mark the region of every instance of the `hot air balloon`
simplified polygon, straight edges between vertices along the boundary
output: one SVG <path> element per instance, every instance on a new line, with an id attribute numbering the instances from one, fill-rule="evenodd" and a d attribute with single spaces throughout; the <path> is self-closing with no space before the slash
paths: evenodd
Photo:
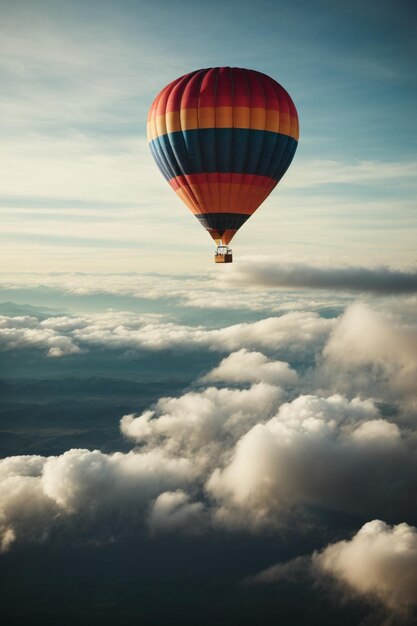
<path id="1" fill-rule="evenodd" d="M 298 143 L 299 131 L 297 111 L 291 98 L 284 88 L 269 76 L 254 70 L 226 67 L 217 67 L 197 70 L 178 78 L 162 89 L 155 99 L 148 114 L 147 133 L 150 149 L 158 167 L 176 193 L 217 243 L 215 262 L 227 263 L 232 261 L 232 253 L 228 245 L 237 231 L 257 209 L 281 179 L 292 161 Z"/>

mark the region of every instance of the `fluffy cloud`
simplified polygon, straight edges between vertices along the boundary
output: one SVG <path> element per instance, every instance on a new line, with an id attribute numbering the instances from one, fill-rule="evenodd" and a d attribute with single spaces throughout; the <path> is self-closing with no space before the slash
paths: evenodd
<path id="1" fill-rule="evenodd" d="M 417 604 L 417 529 L 405 523 L 391 526 L 380 520 L 376 519 L 364 524 L 352 538 L 332 543 L 310 556 L 300 556 L 285 562 L 275 564 L 245 579 L 245 584 L 278 584 L 284 581 L 297 582 L 301 580 L 327 583 L 331 581 L 335 582 L 349 593 L 381 605 L 398 616 L 409 616 L 409 610 Z M 390 620 L 381 620 L 385 623 L 394 623 Z"/>
<path id="2" fill-rule="evenodd" d="M 257 352 L 250 352 L 244 348 L 231 354 L 222 360 L 220 364 L 205 376 L 202 380 L 207 381 L 220 381 L 240 383 L 264 382 L 277 385 L 295 384 L 298 379 L 297 373 L 285 362 L 271 360 L 261 353 Z"/>
<path id="3" fill-rule="evenodd" d="M 329 371 L 337 372 L 336 381 L 340 389 L 354 381 L 358 388 L 369 390 L 371 384 L 379 382 L 379 391 L 386 386 L 401 392 L 415 393 L 417 373 L 417 327 L 400 321 L 392 316 L 375 311 L 363 303 L 355 303 L 348 308 L 334 329 L 323 351 L 324 361 L 324 377 L 328 377 Z"/>
<path id="4" fill-rule="evenodd" d="M 220 523 L 240 524 L 242 520 L 256 524 L 280 523 L 287 513 L 299 506 L 316 505 L 362 515 L 390 515 L 393 509 L 399 514 L 417 514 L 417 501 L 412 495 L 417 487 L 416 439 L 405 432 L 400 433 L 397 426 L 379 417 L 377 408 L 371 400 L 347 399 L 339 395 L 328 397 L 302 396 L 281 406 L 276 416 L 263 424 L 258 423 L 237 442 L 231 460 L 223 469 L 216 468 L 207 483 L 207 489 L 220 505 L 216 514 Z"/>
<path id="5" fill-rule="evenodd" d="M 190 502 L 190 496 L 183 491 L 178 490 L 174 492 L 165 492 L 160 494 L 155 500 L 151 508 L 148 518 L 148 523 L 151 530 L 158 532 L 183 531 L 196 532 L 202 528 L 202 514 L 205 506 L 200 502 Z"/>
<path id="6" fill-rule="evenodd" d="M 126 414 L 121 421 L 121 432 L 141 446 L 140 450 L 163 450 L 167 456 L 189 458 L 198 477 L 196 485 L 205 489 L 213 501 L 212 511 L 217 524 L 251 526 L 262 524 L 280 525 L 294 508 L 306 505 L 316 505 L 362 514 L 387 511 L 393 505 L 402 510 L 414 511 L 417 504 L 406 495 L 414 486 L 415 454 L 415 440 L 395 424 L 381 418 L 373 400 L 349 399 L 339 395 L 324 398 L 316 396 L 301 396 L 282 404 L 284 397 L 281 388 L 265 383 L 255 383 L 248 389 L 219 389 L 212 387 L 199 391 L 189 392 L 177 398 L 161 398 L 154 407 L 138 416 Z M 402 485 L 401 490 L 394 486 L 398 479 Z M 390 477 L 395 468 L 395 481 Z"/>
<path id="7" fill-rule="evenodd" d="M 139 447 L 128 453 L 105 454 L 99 451 L 70 450 L 59 456 L 46 458 L 35 456 L 7 458 L 0 463 L 1 488 L 0 515 L 3 549 L 7 549 L 17 537 L 41 539 L 60 523 L 72 525 L 75 519 L 81 519 L 80 527 L 89 528 L 99 520 L 97 533 L 105 534 L 107 521 L 117 512 L 117 518 L 129 519 L 128 528 L 146 521 L 152 532 L 179 529 L 203 528 L 208 524 L 252 529 L 281 526 L 294 511 L 306 506 L 317 506 L 363 516 L 410 515 L 416 515 L 417 437 L 413 431 L 382 417 L 374 401 L 335 394 L 325 397 L 314 393 L 292 397 L 294 384 L 304 384 L 285 363 L 271 360 L 261 353 L 242 350 L 227 356 L 207 377 L 242 383 L 246 380 L 265 379 L 270 382 L 253 382 L 249 388 L 200 388 L 176 397 L 165 397 L 140 415 L 125 415 L 120 422 L 121 432 Z M 56 327 L 72 328 L 71 319 L 55 318 Z M 100 322 L 99 331 L 107 324 L 113 330 L 113 313 Z"/>
<path id="8" fill-rule="evenodd" d="M 328 546 L 322 551 L 313 555 L 313 563 L 317 569 L 331 576 L 357 594 L 373 598 L 396 611 L 401 611 L 417 604 L 417 529 L 404 523 L 392 527 L 379 520 L 374 520 L 365 524 L 351 540 L 337 542 Z"/>
<path id="9" fill-rule="evenodd" d="M 73 449 L 58 457 L 52 457 L 47 460 L 43 469 L 42 484 L 44 493 L 61 507 L 70 512 L 82 510 L 86 505 L 91 510 L 122 505 L 127 501 L 129 505 L 141 504 L 165 487 L 176 486 L 180 483 L 186 483 L 193 475 L 192 467 L 188 460 L 181 458 L 168 458 L 159 450 L 139 454 L 135 452 L 104 454 L 99 451 Z"/>
<path id="10" fill-rule="evenodd" d="M 323 319 L 317 313 L 303 312 L 293 312 L 277 317 L 266 318 L 256 322 L 237 324 L 218 329 L 209 330 L 201 326 L 190 326 L 175 324 L 170 322 L 144 323 L 139 316 L 129 324 L 117 322 L 111 328 L 99 322 L 88 322 L 73 332 L 74 339 L 82 345 L 90 346 L 95 345 L 111 348 L 142 348 L 154 350 L 170 348 L 178 348 L 185 349 L 189 346 L 205 347 L 221 351 L 237 350 L 241 347 L 275 349 L 279 347 L 302 351 L 307 347 L 318 345 L 324 341 L 334 324 L 334 320 Z"/>
<path id="11" fill-rule="evenodd" d="M 363 516 L 392 518 L 393 511 L 404 520 L 417 513 L 417 437 L 413 423 L 401 421 L 401 406 L 396 406 L 399 416 L 387 418 L 383 406 L 372 397 L 376 388 L 383 394 L 383 385 L 375 387 L 375 371 L 382 379 L 410 394 L 414 359 L 413 329 L 398 316 L 377 314 L 364 304 L 355 304 L 339 319 L 326 320 L 311 312 L 294 312 L 256 322 L 213 329 L 171 323 L 160 317 L 113 311 L 98 315 L 50 317 L 41 321 L 32 315 L 1 319 L 4 333 L 44 333 L 43 349 L 59 348 L 58 338 L 64 338 L 79 350 L 97 347 L 158 349 L 165 347 L 193 346 L 221 351 L 233 351 L 191 389 L 176 397 L 163 397 L 141 415 L 131 414 L 121 418 L 121 432 L 138 447 L 128 453 L 105 454 L 99 451 L 70 450 L 56 457 L 14 457 L 1 462 L 2 482 L 0 508 L 3 550 L 20 538 L 42 538 L 59 524 L 70 525 L 80 519 L 80 528 L 91 528 L 95 519 L 99 535 L 111 516 L 130 520 L 126 527 L 147 525 L 152 532 L 210 526 L 253 529 L 283 526 L 290 515 L 304 507 L 320 507 Z M 254 348 L 268 351 L 292 350 L 303 364 L 299 372 Z M 315 354 L 319 361 L 305 372 L 305 356 Z M 239 388 L 202 387 L 217 382 L 239 384 Z M 25 338 L 21 345 L 36 345 Z M 344 393 L 329 392 L 339 387 Z"/>
<path id="12" fill-rule="evenodd" d="M 72 449 L 57 457 L 24 456 L 10 457 L 0 461 L 0 531 L 3 550 L 7 549 L 15 538 L 23 538 L 27 540 L 45 540 L 57 525 L 68 523 L 75 517 L 76 521 L 72 526 L 74 533 L 79 529 L 92 533 L 97 537 L 115 534 L 120 522 L 126 525 L 124 532 L 130 532 L 133 526 L 140 524 L 146 508 L 161 492 L 187 485 L 193 480 L 194 470 L 190 461 L 183 458 L 168 458 L 161 451 L 157 450 L 140 454 L 136 452 L 105 454 L 97 450 Z"/>
<path id="13" fill-rule="evenodd" d="M 0 539 L 3 551 L 7 550 L 15 540 L 43 540 L 48 538 L 57 527 L 69 528 L 73 534 L 83 533 L 99 540 L 131 532 L 141 528 L 146 521 L 151 532 L 162 532 L 182 529 L 191 532 L 204 528 L 210 517 L 203 504 L 190 495 L 201 491 L 207 476 L 243 433 L 255 423 L 272 415 L 281 401 L 282 389 L 265 383 L 259 383 L 246 390 L 209 388 L 199 392 L 189 392 L 177 398 L 161 398 L 152 411 L 146 411 L 140 417 L 126 416 L 121 421 L 122 432 L 141 446 L 127 453 L 105 454 L 97 450 L 72 449 L 56 457 L 27 456 L 9 457 L 0 461 Z"/>
<path id="14" fill-rule="evenodd" d="M 24 456 L 20 457 L 10 457 L 0 461 L 0 544 L 3 551 L 8 550 L 16 539 L 23 537 L 28 540 L 46 540 L 50 526 L 50 521 L 59 513 L 53 501 L 46 497 L 42 489 L 41 480 L 44 458 L 37 456 Z"/>
<path id="15" fill-rule="evenodd" d="M 158 401 L 153 411 L 146 411 L 139 416 L 131 415 L 124 416 L 121 421 L 121 431 L 128 437 L 149 448 L 162 448 L 172 455 L 183 454 L 193 458 L 196 467 L 205 468 L 218 462 L 223 452 L 227 452 L 249 428 L 274 414 L 281 401 L 283 394 L 281 388 L 265 383 L 257 383 L 246 389 L 219 389 L 211 387 L 200 392 L 189 392 L 177 398 L 163 398 Z"/>
<path id="16" fill-rule="evenodd" d="M 81 352 L 80 347 L 76 345 L 71 337 L 63 335 L 53 329 L 42 325 L 37 318 L 25 316 L 11 317 L 2 316 L 0 319 L 0 347 L 5 350 L 13 350 L 25 348 L 33 348 L 45 350 L 48 357 L 59 357 Z"/>

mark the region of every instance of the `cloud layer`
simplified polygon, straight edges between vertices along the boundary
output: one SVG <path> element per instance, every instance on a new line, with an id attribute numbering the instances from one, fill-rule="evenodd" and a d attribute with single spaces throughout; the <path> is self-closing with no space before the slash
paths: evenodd
<path id="1" fill-rule="evenodd" d="M 140 315 L 126 312 L 110 311 L 104 314 L 72 317 L 66 316 L 49 318 L 42 321 L 35 317 L 18 317 L 0 316 L 0 347 L 6 350 L 37 348 L 45 350 L 48 356 L 57 357 L 95 348 L 126 350 L 158 350 L 175 348 L 183 350 L 199 347 L 223 352 L 245 348 L 275 349 L 280 348 L 301 352 L 323 342 L 334 324 L 334 320 L 325 319 L 313 312 L 291 312 L 278 317 L 271 317 L 251 323 L 241 323 L 218 329 L 208 329 L 202 326 L 189 326 L 160 320 L 158 315 Z"/>
<path id="2" fill-rule="evenodd" d="M 387 267 L 379 267 L 373 268 L 356 266 L 334 267 L 317 266 L 298 263 L 280 263 L 276 264 L 272 261 L 258 262 L 254 261 L 240 266 L 232 272 L 231 277 L 233 281 L 246 286 L 250 285 L 258 287 L 301 288 L 323 289 L 341 291 L 367 292 L 379 294 L 390 294 L 413 293 L 417 292 L 417 272 L 416 268 L 406 269 L 394 269 Z"/>
<path id="3" fill-rule="evenodd" d="M 113 311 L 104 314 L 43 316 L 26 315 L 1 317 L 2 349 L 22 351 L 37 348 L 50 358 L 97 350 L 190 350 L 219 352 L 218 364 L 181 393 L 172 397 L 161 397 L 143 412 L 122 416 L 119 429 L 132 445 L 130 452 L 108 452 L 75 448 L 51 457 L 35 455 L 9 457 L 0 461 L 0 530 L 2 551 L 10 550 L 15 542 L 87 541 L 106 542 L 135 533 L 187 533 L 192 535 L 216 532 L 278 533 L 294 527 L 312 511 L 336 512 L 359 521 L 381 519 L 398 526 L 391 528 L 380 522 L 367 523 L 350 541 L 332 542 L 311 558 L 316 572 L 325 573 L 361 595 L 374 598 L 394 611 L 414 605 L 415 547 L 416 530 L 409 525 L 417 518 L 417 432 L 415 423 L 417 356 L 417 336 L 411 299 L 378 311 L 359 301 L 337 318 L 327 319 L 312 311 L 295 311 L 251 322 L 216 328 L 180 324 L 160 315 Z M 293 562 L 272 567 L 255 578 L 258 583 L 297 578 L 305 565 L 305 556 Z"/>

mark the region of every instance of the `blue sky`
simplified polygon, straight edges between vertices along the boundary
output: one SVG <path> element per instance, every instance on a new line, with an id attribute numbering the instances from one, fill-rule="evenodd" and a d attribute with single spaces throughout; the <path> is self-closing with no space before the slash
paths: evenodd
<path id="1" fill-rule="evenodd" d="M 301 131 L 299 148 L 289 172 L 274 193 L 234 239 L 235 259 L 259 256 L 307 262 L 408 266 L 415 263 L 416 217 L 416 69 L 415 8 L 411 2 L 217 2 L 202 5 L 191 2 L 2 2 L 1 80 L 3 84 L 0 162 L 4 173 L 0 189 L 2 267 L 10 271 L 183 271 L 191 265 L 199 271 L 211 269 L 212 241 L 168 187 L 152 161 L 145 139 L 146 114 L 155 94 L 169 81 L 200 66 L 233 65 L 257 69 L 273 76 L 289 90 L 299 111 Z"/>

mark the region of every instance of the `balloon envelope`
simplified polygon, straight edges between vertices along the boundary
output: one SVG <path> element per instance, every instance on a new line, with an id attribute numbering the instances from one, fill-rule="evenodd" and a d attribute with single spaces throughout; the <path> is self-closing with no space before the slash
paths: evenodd
<path id="1" fill-rule="evenodd" d="M 197 70 L 175 80 L 165 87 L 155 98 L 148 115 L 147 133 L 151 152 L 160 170 L 171 186 L 217 243 L 227 245 L 238 230 L 266 198 L 282 177 L 292 161 L 298 143 L 299 131 L 297 111 L 289 95 L 281 85 L 268 76 L 256 71 L 238 68 L 221 67 Z"/>

